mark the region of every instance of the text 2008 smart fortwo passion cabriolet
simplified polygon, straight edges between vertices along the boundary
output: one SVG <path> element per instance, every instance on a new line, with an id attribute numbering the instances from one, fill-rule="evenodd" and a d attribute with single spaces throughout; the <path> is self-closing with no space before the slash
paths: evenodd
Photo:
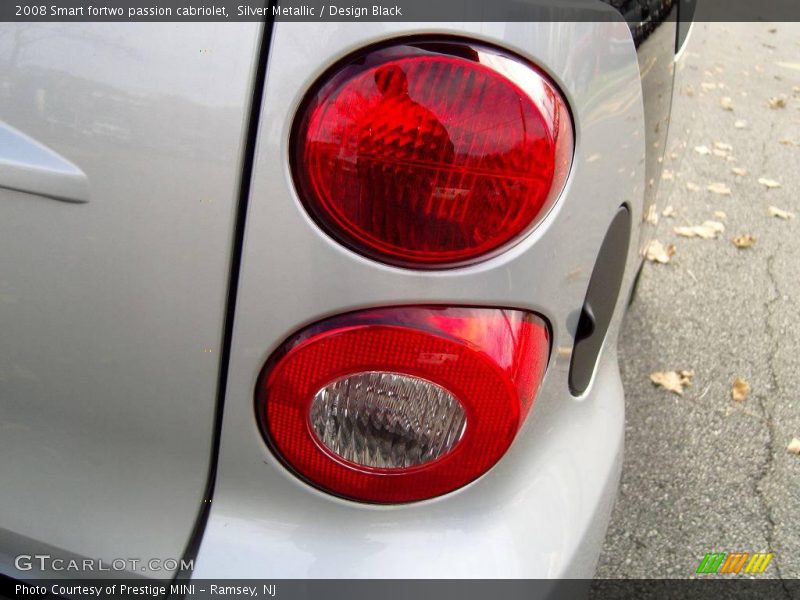
<path id="1" fill-rule="evenodd" d="M 0 570 L 6 577 L 136 575 L 169 580 L 182 570 L 195 578 L 484 577 L 590 577 L 594 570 L 618 485 L 624 428 L 623 392 L 616 356 L 617 332 L 641 259 L 667 129 L 678 31 L 671 0 L 590 1 L 598 20 L 457 23 L 273 21 L 245 23 L 7 23 L 0 25 Z"/>

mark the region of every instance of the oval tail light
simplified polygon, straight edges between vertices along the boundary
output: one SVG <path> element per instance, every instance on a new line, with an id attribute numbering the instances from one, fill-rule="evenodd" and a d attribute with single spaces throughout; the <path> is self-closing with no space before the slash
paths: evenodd
<path id="1" fill-rule="evenodd" d="M 374 259 L 397 266 L 428 268 L 464 265 L 498 253 L 521 238 L 543 218 L 563 189 L 573 156 L 573 128 L 565 100 L 554 85 L 540 70 L 522 59 L 483 45 L 453 41 L 402 43 L 362 51 L 343 60 L 322 76 L 303 102 L 296 118 L 292 139 L 292 166 L 298 193 L 309 214 L 330 236 L 353 250 Z"/>
<path id="2" fill-rule="evenodd" d="M 293 335 L 266 365 L 256 390 L 257 410 L 265 437 L 279 458 L 306 481 L 326 491 L 346 498 L 377 503 L 399 503 L 431 498 L 456 489 L 478 478 L 494 465 L 508 449 L 530 409 L 546 369 L 550 346 L 547 326 L 536 314 L 517 310 L 475 308 L 401 307 L 368 310 L 324 320 Z"/>

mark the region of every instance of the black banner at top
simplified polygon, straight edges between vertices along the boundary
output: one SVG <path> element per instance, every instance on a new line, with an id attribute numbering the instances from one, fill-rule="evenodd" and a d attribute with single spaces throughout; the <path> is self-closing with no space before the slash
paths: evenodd
<path id="1" fill-rule="evenodd" d="M 718 21 L 764 21 L 768 22 L 800 20 L 800 0 L 271 0 L 1 0 L 0 5 L 0 22 L 148 22 L 213 21 L 222 22 L 299 21 L 359 22 L 364 21 L 446 22 L 583 21 L 607 21 L 625 19 L 630 25 L 668 19 L 672 20 L 713 22 Z"/>

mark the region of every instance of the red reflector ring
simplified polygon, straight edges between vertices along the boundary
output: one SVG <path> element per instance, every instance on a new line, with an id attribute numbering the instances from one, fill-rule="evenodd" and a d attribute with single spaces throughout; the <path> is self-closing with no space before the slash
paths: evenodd
<path id="1" fill-rule="evenodd" d="M 292 151 L 293 170 L 300 198 L 315 221 L 335 239 L 363 255 L 395 265 L 428 268 L 466 264 L 503 250 L 541 220 L 562 190 L 572 161 L 573 139 L 571 119 L 563 97 L 545 75 L 522 60 L 481 45 L 442 41 L 399 44 L 361 52 L 344 60 L 324 75 L 302 104 L 293 130 Z"/>
<path id="2" fill-rule="evenodd" d="M 257 391 L 257 407 L 265 437 L 281 459 L 307 481 L 331 493 L 352 499 L 378 503 L 398 503 L 430 498 L 457 489 L 485 473 L 506 452 L 530 408 L 546 367 L 549 351 L 548 329 L 540 318 L 523 311 L 492 309 L 417 307 L 369 310 L 323 321 L 293 336 L 264 368 Z M 378 468 L 347 460 L 320 441 L 309 417 L 316 394 L 327 386 L 352 374 L 394 373 L 416 381 L 430 381 L 439 393 L 457 400 L 466 422 L 456 443 L 436 459 L 406 467 Z"/>

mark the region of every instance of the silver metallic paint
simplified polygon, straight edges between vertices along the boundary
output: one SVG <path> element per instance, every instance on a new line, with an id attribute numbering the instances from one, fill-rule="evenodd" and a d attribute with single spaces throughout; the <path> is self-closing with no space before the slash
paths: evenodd
<path id="1" fill-rule="evenodd" d="M 645 131 L 646 153 L 639 159 L 645 163 L 646 188 L 643 203 L 642 226 L 638 242 L 643 253 L 655 234 L 655 227 L 661 207 L 657 207 L 657 194 L 663 171 L 663 161 L 669 128 L 673 90 L 675 63 L 675 55 L 674 50 L 677 26 L 675 21 L 664 21 L 655 25 L 654 29 L 638 48 L 638 56 L 644 107 L 645 120 L 643 126 Z"/>
<path id="2" fill-rule="evenodd" d="M 69 24 L 4 24 L 0 30 L 0 118 L 65 158 L 86 173 L 91 189 L 91 203 L 58 203 L 30 193 L 0 189 L 0 570 L 8 572 L 15 553 L 45 551 L 64 558 L 181 558 L 201 506 L 210 467 L 219 361 L 243 147 L 261 26 L 255 23 Z"/>
<path id="3" fill-rule="evenodd" d="M 634 223 L 640 221 L 645 179 L 642 94 L 636 52 L 626 23 L 349 23 L 278 23 L 273 33 L 245 237 L 215 495 L 197 559 L 194 577 L 502 577 L 591 576 L 617 486 L 623 430 L 623 394 L 615 358 L 621 299 L 592 385 L 581 399 L 568 395 L 567 378 L 572 340 L 591 271 L 608 224 L 622 203 L 629 204 Z M 287 163 L 289 134 L 294 111 L 306 90 L 328 66 L 359 47 L 398 35 L 432 33 L 466 35 L 511 49 L 543 67 L 560 86 L 573 110 L 576 129 L 575 162 L 563 196 L 539 227 L 508 252 L 479 264 L 437 273 L 392 268 L 363 258 L 329 240 L 305 213 L 295 193 Z M 447 496 L 411 505 L 380 508 L 339 499 L 315 490 L 287 471 L 270 452 L 255 425 L 253 397 L 258 372 L 270 353 L 293 331 L 325 316 L 362 307 L 404 303 L 444 303 L 518 307 L 540 312 L 552 323 L 554 340 L 552 361 L 533 410 L 507 455 L 480 480 Z M 624 289 L 628 289 L 638 256 L 632 243 Z M 592 72 L 584 68 L 588 60 L 598 67 Z"/>

